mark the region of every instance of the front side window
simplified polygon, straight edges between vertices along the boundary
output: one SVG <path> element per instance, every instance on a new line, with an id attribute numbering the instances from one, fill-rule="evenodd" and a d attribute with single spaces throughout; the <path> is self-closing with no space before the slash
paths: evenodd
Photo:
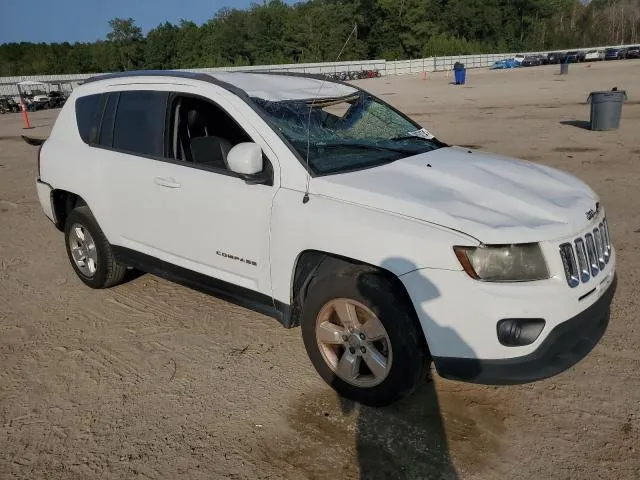
<path id="1" fill-rule="evenodd" d="M 165 119 L 168 95 L 166 92 L 152 91 L 126 91 L 120 93 L 119 100 L 117 104 L 115 123 L 113 131 L 113 148 L 119 150 L 136 154 L 155 156 L 164 156 Z"/>
<path id="2" fill-rule="evenodd" d="M 284 136 L 303 160 L 314 174 L 330 174 L 372 167 L 433 150 L 440 147 L 440 143 L 418 125 L 366 92 L 361 91 L 347 97 L 331 99 L 270 101 L 257 98 L 252 99 L 265 115 L 270 124 Z"/>
<path id="3" fill-rule="evenodd" d="M 231 148 L 239 143 L 252 141 L 248 134 L 239 126 L 231 116 L 218 106 L 203 98 L 184 95 L 179 95 L 172 99 L 170 120 L 171 132 L 168 157 L 196 165 L 228 170 L 227 155 Z"/>

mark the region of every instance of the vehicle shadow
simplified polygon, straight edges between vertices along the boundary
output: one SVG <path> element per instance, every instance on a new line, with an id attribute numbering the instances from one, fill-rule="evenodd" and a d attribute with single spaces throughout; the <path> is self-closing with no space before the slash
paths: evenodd
<path id="1" fill-rule="evenodd" d="M 360 405 L 345 399 L 340 399 L 343 414 L 357 412 L 356 431 L 356 448 L 361 480 L 390 479 L 432 479 L 455 480 L 460 479 L 450 456 L 449 444 L 435 384 L 429 377 L 412 395 L 390 406 L 379 409 Z M 437 341 L 457 346 L 456 354 L 473 356 L 473 352 L 452 329 L 439 325 L 423 313 L 422 322 Z M 427 279 L 426 275 L 420 274 L 412 283 L 411 294 L 416 308 L 428 308 L 428 303 L 438 298 L 440 293 L 436 286 Z M 402 258 L 388 258 L 381 266 L 391 272 L 411 272 L 419 269 L 416 265 Z M 367 282 L 360 282 L 359 288 L 364 295 L 375 294 Z"/>
<path id="2" fill-rule="evenodd" d="M 132 268 L 128 268 L 126 272 L 124 277 L 121 282 L 121 284 L 125 284 L 133 281 L 147 274 L 144 272 L 140 270 Z"/>
<path id="3" fill-rule="evenodd" d="M 591 125 L 589 121 L 577 120 L 566 120 L 559 122 L 559 123 L 563 125 L 567 125 L 587 130 L 590 130 Z"/>
<path id="4" fill-rule="evenodd" d="M 391 479 L 406 480 L 428 479 L 456 480 L 460 479 L 450 457 L 447 437 L 442 418 L 437 393 L 433 382 L 429 380 L 409 397 L 389 407 L 375 408 L 359 405 L 341 397 L 342 414 L 357 412 L 356 431 L 356 454 L 361 480 L 387 480 Z"/>

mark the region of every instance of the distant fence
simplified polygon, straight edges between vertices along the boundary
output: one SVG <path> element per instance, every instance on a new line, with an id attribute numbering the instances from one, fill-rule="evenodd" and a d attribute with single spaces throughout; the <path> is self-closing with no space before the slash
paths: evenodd
<path id="1" fill-rule="evenodd" d="M 391 61 L 383 60 L 370 60 L 321 63 L 266 65 L 212 68 L 180 69 L 186 71 L 209 73 L 228 71 L 251 72 L 261 71 L 266 72 L 289 72 L 315 74 L 334 74 L 342 72 L 355 72 L 371 70 L 376 70 L 383 76 L 402 75 L 451 70 L 456 62 L 462 62 L 466 68 L 484 68 L 492 66 L 496 61 L 512 58 L 516 55 L 547 54 L 551 51 L 543 52 L 528 52 L 450 56 L 444 57 L 431 57 L 420 59 Z M 23 81 L 60 82 L 67 82 L 62 88 L 68 90 L 75 87 L 84 80 L 99 73 L 87 74 L 38 75 L 30 76 L 0 77 L 0 95 L 18 95 L 16 83 Z M 627 47 L 632 45 L 617 45 L 583 48 L 579 50 L 603 49 L 615 47 Z M 553 50 L 557 52 L 567 52 L 571 50 Z"/>

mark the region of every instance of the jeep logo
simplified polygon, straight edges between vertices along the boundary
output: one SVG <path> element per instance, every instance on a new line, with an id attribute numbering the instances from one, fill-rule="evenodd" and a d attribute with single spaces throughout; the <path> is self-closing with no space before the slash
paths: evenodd
<path id="1" fill-rule="evenodd" d="M 588 210 L 585 214 L 588 221 L 592 219 L 597 215 L 599 211 L 600 205 L 599 203 L 596 203 L 595 210 L 593 209 Z"/>

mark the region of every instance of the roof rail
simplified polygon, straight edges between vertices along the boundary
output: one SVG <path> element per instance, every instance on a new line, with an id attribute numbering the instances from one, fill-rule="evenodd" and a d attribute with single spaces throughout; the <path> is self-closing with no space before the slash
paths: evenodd
<path id="1" fill-rule="evenodd" d="M 164 77 L 184 78 L 196 80 L 211 81 L 211 76 L 204 73 L 194 72 L 188 72 L 176 70 L 139 70 L 135 71 L 131 71 L 112 73 L 94 76 L 87 79 L 82 84 L 92 83 L 98 81 L 124 78 L 147 77 L 151 76 Z"/>

